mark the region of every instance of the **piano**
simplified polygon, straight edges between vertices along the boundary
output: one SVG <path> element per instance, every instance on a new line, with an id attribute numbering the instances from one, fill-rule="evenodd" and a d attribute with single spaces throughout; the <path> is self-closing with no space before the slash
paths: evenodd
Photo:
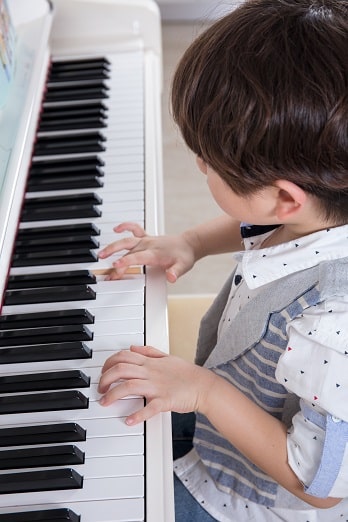
<path id="1" fill-rule="evenodd" d="M 163 272 L 153 268 L 137 267 L 121 281 L 108 281 L 106 275 L 114 259 L 98 260 L 98 249 L 118 238 L 112 230 L 117 223 L 129 220 L 138 222 L 152 234 L 163 233 L 161 150 L 161 33 L 158 6 L 151 0 L 0 0 L 0 30 L 8 61 L 0 79 L 0 286 L 1 303 L 0 324 L 0 522 L 108 522 L 125 521 L 174 522 L 170 414 L 160 414 L 140 426 L 126 427 L 125 417 L 143 404 L 143 397 L 128 397 L 106 408 L 99 405 L 97 387 L 101 367 L 108 356 L 133 344 L 151 344 L 168 352 L 166 284 Z"/>

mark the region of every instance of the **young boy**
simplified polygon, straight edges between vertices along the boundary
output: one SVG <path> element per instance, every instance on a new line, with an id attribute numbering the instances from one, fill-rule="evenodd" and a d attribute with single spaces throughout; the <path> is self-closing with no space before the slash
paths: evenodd
<path id="1" fill-rule="evenodd" d="M 198 166 L 206 176 L 210 192 L 225 214 L 175 237 L 149 237 L 138 224 L 124 223 L 115 228 L 115 232 L 130 231 L 134 236 L 111 244 L 100 253 L 101 258 L 126 248 L 129 253 L 116 262 L 113 278 L 121 278 L 129 264 L 161 265 L 172 283 L 203 256 L 236 250 L 237 267 L 202 321 L 195 365 L 147 346 L 117 353 L 105 363 L 99 386 L 104 406 L 129 394 L 145 395 L 147 406 L 127 418 L 128 425 L 141 422 L 161 411 L 178 412 L 173 430 L 190 434 L 192 418 L 196 418 L 192 450 L 175 461 L 176 521 L 254 521 L 339 522 L 348 519 L 348 106 L 348 2 L 344 0 L 250 0 L 214 24 L 191 45 L 180 62 L 174 78 L 172 96 L 173 115 L 189 148 L 196 154 Z M 122 379 L 117 388 L 109 385 Z"/>

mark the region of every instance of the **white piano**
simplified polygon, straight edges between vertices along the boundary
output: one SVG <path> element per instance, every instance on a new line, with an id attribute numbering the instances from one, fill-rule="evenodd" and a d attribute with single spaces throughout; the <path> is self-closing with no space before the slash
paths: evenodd
<path id="1" fill-rule="evenodd" d="M 161 113 L 161 37 L 159 11 L 153 0 L 6 0 L 0 0 L 0 30 L 7 41 L 10 63 L 6 63 L 8 79 L 1 75 L 0 117 L 0 293 L 2 304 L 0 319 L 0 522 L 108 522 L 125 521 L 174 522 L 170 414 L 160 414 L 142 426 L 127 427 L 123 419 L 144 404 L 142 397 L 128 397 L 107 408 L 99 406 L 97 388 L 101 365 L 110 354 L 131 344 L 150 344 L 168 351 L 165 278 L 159 270 L 141 267 L 121 281 L 106 281 L 105 275 L 113 260 L 98 260 L 98 250 L 116 238 L 112 227 L 123 221 L 136 221 L 153 234 L 162 233 Z M 12 27 L 8 25 L 6 8 L 11 12 Z"/>

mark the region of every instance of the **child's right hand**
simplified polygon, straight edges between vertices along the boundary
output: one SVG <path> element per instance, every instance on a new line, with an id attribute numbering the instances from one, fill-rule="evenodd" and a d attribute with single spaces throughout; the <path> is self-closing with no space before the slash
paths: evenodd
<path id="1" fill-rule="evenodd" d="M 114 228 L 115 233 L 119 233 L 127 231 L 134 235 L 116 241 L 108 245 L 99 252 L 99 258 L 104 259 L 117 252 L 124 250 L 128 251 L 125 255 L 113 263 L 114 270 L 110 274 L 108 279 L 121 279 L 129 266 L 136 265 L 145 265 L 161 267 L 166 271 L 166 277 L 169 282 L 173 283 L 182 275 L 191 269 L 196 261 L 194 249 L 184 234 L 177 236 L 149 236 L 141 226 L 135 223 L 126 222 L 119 225 Z"/>

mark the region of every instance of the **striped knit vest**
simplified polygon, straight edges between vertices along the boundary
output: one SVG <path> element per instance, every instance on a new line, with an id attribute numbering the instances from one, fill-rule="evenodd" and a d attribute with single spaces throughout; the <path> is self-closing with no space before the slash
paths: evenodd
<path id="1" fill-rule="evenodd" d="M 228 330 L 216 345 L 218 321 L 224 308 L 233 277 L 233 273 L 202 321 L 200 331 L 196 363 L 205 365 L 238 388 L 248 397 L 270 414 L 290 425 L 293 416 L 299 408 L 297 397 L 289 393 L 275 378 L 275 372 L 279 358 L 287 346 L 286 326 L 288 322 L 301 315 L 305 309 L 315 305 L 327 297 L 340 294 L 348 291 L 348 258 L 322 264 L 284 278 L 259 293 L 256 298 L 247 304 L 232 322 Z M 265 506 L 289 507 L 293 498 L 294 503 L 298 505 L 298 499 L 283 490 L 279 503 L 279 485 L 252 463 L 218 433 L 203 415 L 197 414 L 194 444 L 196 450 L 219 489 L 227 493 L 236 493 L 246 499 Z"/>

